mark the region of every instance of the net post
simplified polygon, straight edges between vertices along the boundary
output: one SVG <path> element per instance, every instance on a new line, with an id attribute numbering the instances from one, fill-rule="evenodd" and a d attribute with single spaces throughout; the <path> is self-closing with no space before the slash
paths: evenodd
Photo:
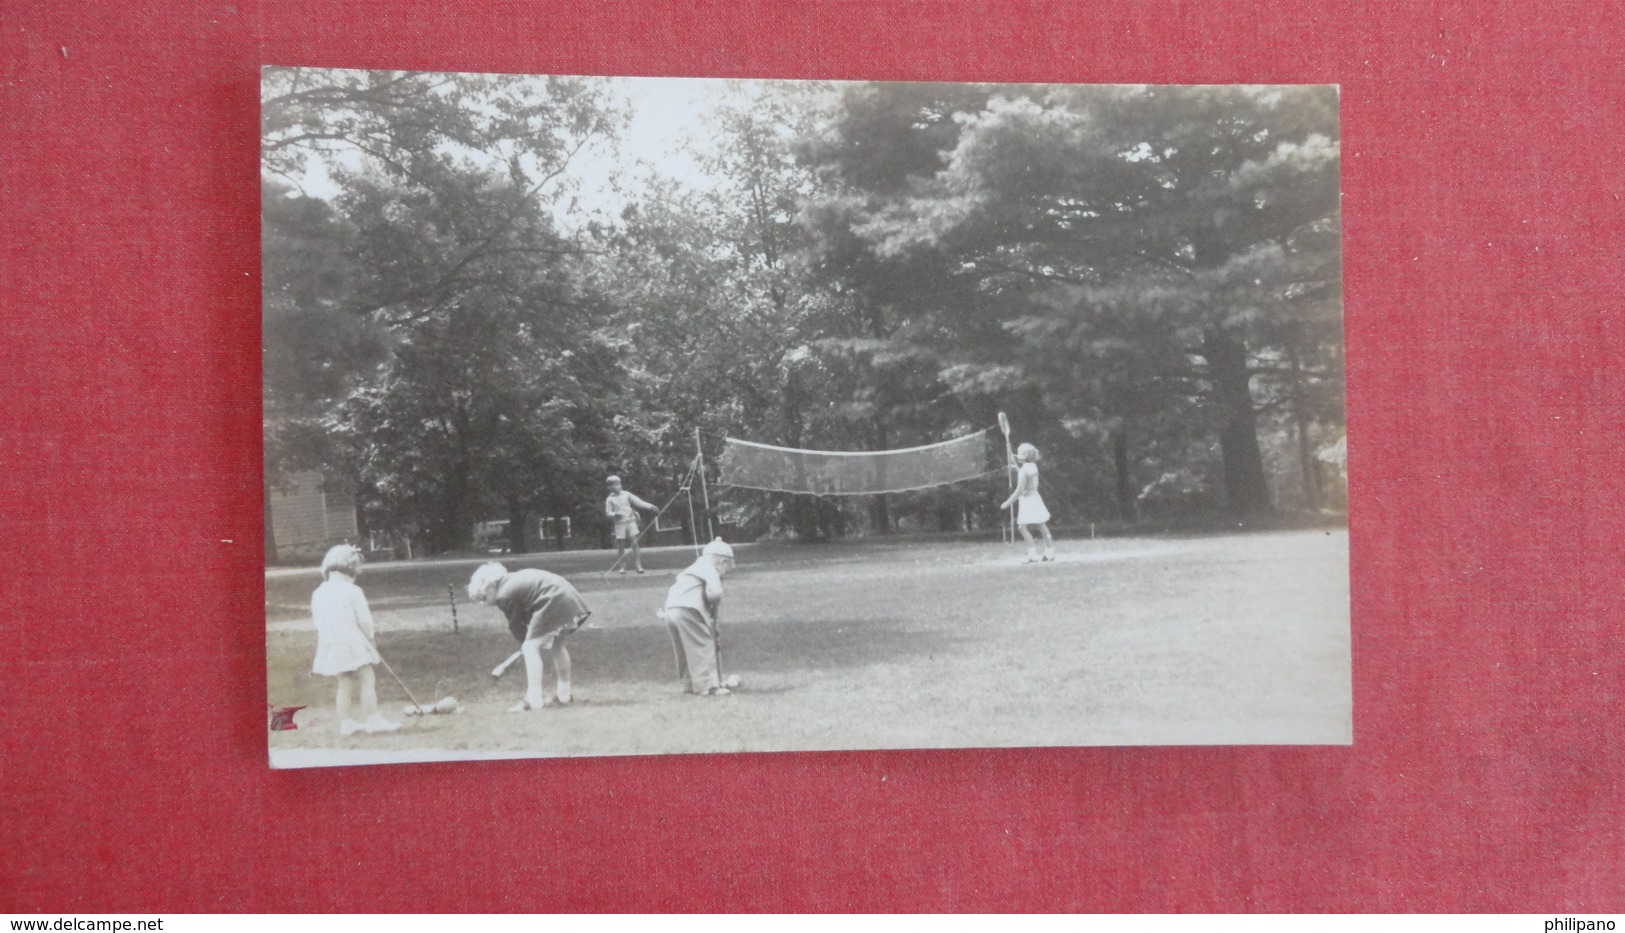
<path id="1" fill-rule="evenodd" d="M 702 457 L 698 454 L 691 462 L 690 467 L 684 479 L 682 490 L 686 498 L 689 520 L 687 528 L 696 557 L 700 556 L 703 544 L 695 513 L 691 489 L 696 473 L 702 468 L 703 462 Z"/>
<path id="2" fill-rule="evenodd" d="M 1004 436 L 1007 456 L 1006 469 L 1011 491 L 1014 492 L 1017 484 L 1014 454 L 1011 448 L 1009 420 L 1004 412 L 1000 411 L 998 415 L 998 424 Z M 1016 543 L 1017 536 L 1016 517 L 1016 503 L 1012 503 L 1009 509 L 1008 542 L 1013 547 Z"/>
<path id="3" fill-rule="evenodd" d="M 705 473 L 703 448 L 700 429 L 696 426 L 694 433 L 697 454 L 696 463 L 702 490 L 702 503 L 706 518 L 707 542 L 715 538 L 712 520 L 707 481 Z"/>
<path id="4" fill-rule="evenodd" d="M 700 556 L 702 549 L 699 530 L 695 515 L 691 491 L 685 487 L 689 517 L 688 531 L 691 538 L 691 543 L 696 557 Z"/>

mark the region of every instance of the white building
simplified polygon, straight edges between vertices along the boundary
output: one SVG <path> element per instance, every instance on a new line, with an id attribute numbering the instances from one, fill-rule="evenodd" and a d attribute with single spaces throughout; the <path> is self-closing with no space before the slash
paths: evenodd
<path id="1" fill-rule="evenodd" d="M 268 520 L 275 540 L 276 554 L 267 554 L 267 560 L 290 561 L 318 557 L 334 544 L 356 541 L 358 528 L 354 494 L 337 483 L 326 479 L 320 472 L 310 471 L 291 475 L 284 483 L 271 485 Z"/>

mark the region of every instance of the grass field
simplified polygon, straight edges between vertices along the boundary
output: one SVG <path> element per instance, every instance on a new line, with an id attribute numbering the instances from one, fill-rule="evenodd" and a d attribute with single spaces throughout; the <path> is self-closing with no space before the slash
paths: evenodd
<path id="1" fill-rule="evenodd" d="M 420 562 L 369 566 L 359 578 L 377 617 L 379 649 L 422 703 L 455 695 L 464 711 L 415 721 L 400 716 L 406 697 L 380 669 L 379 698 L 386 715 L 409 724 L 396 734 L 338 736 L 331 679 L 308 673 L 316 639 L 307 614 L 315 570 L 267 572 L 268 702 L 309 707 L 298 715 L 299 730 L 269 733 L 272 763 L 280 767 L 462 758 L 886 748 L 1170 744 L 1339 744 L 1351 741 L 1347 532 L 1311 530 L 1202 537 L 1122 538 L 1059 542 L 1057 563 L 1023 566 L 1019 549 L 993 543 L 854 543 L 820 547 L 742 546 L 723 610 L 723 664 L 746 683 L 734 696 L 701 699 L 679 691 L 668 633 L 653 615 L 674 575 L 693 555 L 687 548 L 645 552 L 648 576 L 600 577 L 614 552 L 539 554 L 505 560 L 507 567 L 540 566 L 569 576 L 595 611 L 589 627 L 570 637 L 575 703 L 520 715 L 504 713 L 523 693 L 523 665 L 494 682 L 489 670 L 518 648 L 496 610 L 467 602 L 463 587 L 476 561 Z M 457 589 L 459 631 L 452 630 L 448 583 Z"/>

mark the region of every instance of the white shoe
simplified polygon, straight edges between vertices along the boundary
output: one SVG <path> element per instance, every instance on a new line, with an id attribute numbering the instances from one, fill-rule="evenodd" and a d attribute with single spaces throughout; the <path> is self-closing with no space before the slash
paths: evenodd
<path id="1" fill-rule="evenodd" d="M 1029 564 L 1039 562 L 1039 554 L 1035 551 L 1029 551 L 1024 562 Z"/>
<path id="2" fill-rule="evenodd" d="M 366 730 L 364 724 L 352 719 L 346 719 L 342 721 L 339 729 L 341 736 L 348 736 L 360 731 Z"/>
<path id="3" fill-rule="evenodd" d="M 373 714 L 360 726 L 369 733 L 391 732 L 401 728 L 401 724 L 386 719 L 379 714 Z"/>
<path id="4" fill-rule="evenodd" d="M 558 686 L 556 693 L 559 705 L 567 705 L 571 703 L 571 690 L 569 684 L 563 684 Z"/>
<path id="5" fill-rule="evenodd" d="M 531 697 L 526 697 L 519 702 L 508 708 L 507 712 L 512 713 L 522 713 L 544 708 L 547 705 L 545 696 L 532 701 Z"/>
<path id="6" fill-rule="evenodd" d="M 1043 561 L 1048 562 L 1052 562 L 1056 560 L 1055 553 L 1052 549 L 1045 552 L 1043 557 Z"/>

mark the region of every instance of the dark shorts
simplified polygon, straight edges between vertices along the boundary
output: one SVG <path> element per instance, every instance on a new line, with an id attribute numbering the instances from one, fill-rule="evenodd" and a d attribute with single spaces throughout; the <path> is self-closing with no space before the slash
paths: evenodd
<path id="1" fill-rule="evenodd" d="M 505 576 L 494 602 L 506 616 L 512 636 L 520 642 L 570 633 L 579 627 L 591 613 L 579 593 L 564 578 L 538 570 L 520 570 Z"/>
<path id="2" fill-rule="evenodd" d="M 539 639 L 544 640 L 544 646 L 550 647 L 554 640 L 562 638 L 580 628 L 591 616 L 591 611 L 585 611 L 562 624 L 545 616 L 530 625 L 521 632 L 517 626 L 511 627 L 514 637 L 521 642 Z"/>
<path id="3" fill-rule="evenodd" d="M 539 613 L 534 612 L 509 618 L 511 634 L 520 642 L 565 635 L 578 629 L 592 613 L 573 589 L 562 589 L 555 593 Z"/>

